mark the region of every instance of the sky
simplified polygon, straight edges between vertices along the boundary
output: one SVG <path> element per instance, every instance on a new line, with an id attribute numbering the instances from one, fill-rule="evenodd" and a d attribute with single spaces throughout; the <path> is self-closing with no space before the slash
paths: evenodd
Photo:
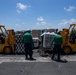
<path id="1" fill-rule="evenodd" d="M 5 26 L 7 30 L 8 29 L 14 29 L 16 31 L 26 30 L 31 29 L 31 30 L 34 29 L 47 29 L 51 28 L 52 29 L 56 29 L 56 28 L 60 30 L 62 30 L 64 28 L 69 28 L 70 24 L 76 23 L 76 0 L 0 0 L 0 24 Z"/>

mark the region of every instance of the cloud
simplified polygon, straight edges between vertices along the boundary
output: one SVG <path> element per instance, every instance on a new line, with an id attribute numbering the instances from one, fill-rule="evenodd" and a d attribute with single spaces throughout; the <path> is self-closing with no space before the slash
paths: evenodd
<path id="1" fill-rule="evenodd" d="M 68 24 L 69 21 L 67 20 L 63 20 L 57 25 L 64 25 Z"/>
<path id="2" fill-rule="evenodd" d="M 42 25 L 46 25 L 48 23 L 44 21 L 41 22 Z"/>
<path id="3" fill-rule="evenodd" d="M 42 16 L 41 16 L 36 19 L 39 21 L 43 21 L 44 20 Z"/>
<path id="4" fill-rule="evenodd" d="M 17 10 L 17 13 L 21 13 L 21 11 L 19 10 Z"/>
<path id="5" fill-rule="evenodd" d="M 71 24 L 76 23 L 76 19 L 73 18 L 68 20 L 63 20 L 57 25 L 64 25 L 64 26 L 68 24 Z"/>
<path id="6" fill-rule="evenodd" d="M 41 22 L 37 22 L 36 24 L 37 26 L 41 26 L 42 25 L 43 26 L 47 24 L 47 22 L 43 22 L 45 21 Z"/>
<path id="7" fill-rule="evenodd" d="M 40 25 L 46 25 L 47 23 L 42 16 L 38 17 L 37 20 L 39 22 L 35 23 L 39 26 Z"/>
<path id="8" fill-rule="evenodd" d="M 17 12 L 20 13 L 21 13 L 21 10 L 26 10 L 30 7 L 32 6 L 30 5 L 26 5 L 21 3 L 17 3 L 17 7 L 16 5 L 17 9 Z"/>
<path id="9" fill-rule="evenodd" d="M 40 23 L 37 22 L 36 25 L 39 26 L 40 26 Z"/>
<path id="10" fill-rule="evenodd" d="M 20 24 L 16 24 L 17 29 L 18 28 L 21 28 L 21 25 Z"/>
<path id="11" fill-rule="evenodd" d="M 47 20 L 46 22 L 42 16 L 41 16 L 37 18 L 37 22 L 33 28 L 41 29 L 45 28 L 43 29 L 47 28 Z"/>
<path id="12" fill-rule="evenodd" d="M 76 19 L 72 18 L 68 20 L 66 20 L 66 19 L 61 21 L 57 26 L 58 29 L 68 28 L 70 24 L 76 24 Z"/>
<path id="13" fill-rule="evenodd" d="M 69 8 L 64 7 L 64 10 L 70 12 L 74 10 L 75 8 L 76 10 L 76 7 L 72 6 L 67 7 Z"/>
<path id="14" fill-rule="evenodd" d="M 17 8 L 21 10 L 26 10 L 29 6 L 30 8 L 30 6 L 22 4 L 23 3 L 17 3 Z"/>
<path id="15" fill-rule="evenodd" d="M 23 30 L 27 29 L 26 26 L 27 25 L 23 22 L 24 23 L 19 23 L 15 24 L 14 30 L 15 28 L 17 32 L 18 29 L 19 30 Z"/>

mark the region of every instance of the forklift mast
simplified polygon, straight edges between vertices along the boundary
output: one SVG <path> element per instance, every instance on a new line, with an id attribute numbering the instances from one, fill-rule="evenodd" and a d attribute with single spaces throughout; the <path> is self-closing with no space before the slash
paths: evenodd
<path id="1" fill-rule="evenodd" d="M 4 43 L 1 43 L 0 52 L 1 52 L 4 53 L 2 52 L 7 53 L 14 53 L 14 50 L 15 38 L 14 30 L 13 29 L 7 30 L 6 30 L 5 26 L 1 25 L 0 26 L 0 34 L 2 34 L 2 36 L 4 39 Z"/>

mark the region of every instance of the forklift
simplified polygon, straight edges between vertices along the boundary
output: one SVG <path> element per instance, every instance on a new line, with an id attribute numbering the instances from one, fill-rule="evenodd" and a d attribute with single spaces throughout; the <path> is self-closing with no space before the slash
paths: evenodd
<path id="1" fill-rule="evenodd" d="M 6 30 L 5 26 L 4 25 L 0 25 L 0 53 L 7 54 L 11 54 L 15 52 L 14 50 L 15 38 L 15 34 L 13 29 L 9 30 Z"/>
<path id="2" fill-rule="evenodd" d="M 62 53 L 69 54 L 73 52 L 76 52 L 76 24 L 71 24 L 69 28 L 63 28 L 63 30 L 61 31 L 61 35 L 63 37 L 63 40 L 64 40 L 63 44 L 61 45 L 62 50 L 61 51 Z M 45 54 L 44 53 L 45 53 L 45 50 L 47 50 L 48 49 L 48 52 L 52 51 L 53 50 L 53 46 L 50 46 L 50 44 L 49 44 L 49 49 L 48 48 L 45 48 L 42 46 L 42 44 L 40 45 L 40 51 L 39 51 L 41 56 L 44 56 Z M 49 39 L 46 39 L 47 43 L 45 43 L 43 45 L 45 44 L 48 45 L 48 43 L 50 42 L 54 35 L 55 35 L 55 33 L 53 34 L 50 33 L 50 38 L 48 34 Z M 44 40 L 43 40 L 44 43 Z M 50 40 L 49 39 L 50 39 Z M 49 40 L 49 41 L 48 40 Z M 42 52 L 41 51 L 42 51 Z"/>
<path id="3" fill-rule="evenodd" d="M 65 54 L 69 54 L 73 52 L 76 52 L 76 24 L 71 24 L 69 28 L 68 29 L 64 28 L 61 33 L 62 37 L 63 37 L 64 43 L 62 45 L 62 50 Z"/>

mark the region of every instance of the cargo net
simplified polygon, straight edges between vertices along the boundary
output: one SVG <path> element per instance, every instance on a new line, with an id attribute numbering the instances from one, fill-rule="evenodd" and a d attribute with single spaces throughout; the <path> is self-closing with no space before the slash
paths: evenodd
<path id="1" fill-rule="evenodd" d="M 23 33 L 18 33 L 20 34 L 16 34 L 16 38 L 15 49 L 15 54 L 24 54 L 25 52 L 24 44 L 22 40 Z"/>
<path id="2" fill-rule="evenodd" d="M 15 46 L 15 53 L 18 54 L 24 54 L 25 53 L 24 48 L 25 50 L 24 45 L 24 43 L 16 43 Z"/>

